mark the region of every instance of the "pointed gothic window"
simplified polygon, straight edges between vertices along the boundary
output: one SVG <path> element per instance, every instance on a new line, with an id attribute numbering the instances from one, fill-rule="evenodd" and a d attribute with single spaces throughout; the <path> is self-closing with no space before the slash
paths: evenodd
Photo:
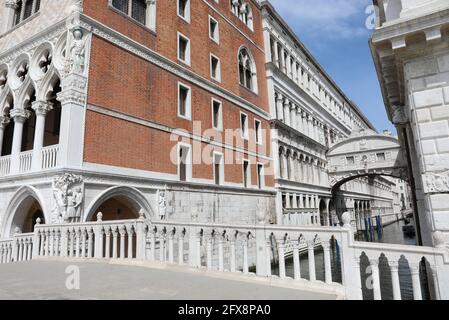
<path id="1" fill-rule="evenodd" d="M 249 89 L 254 91 L 254 84 L 255 80 L 253 78 L 255 77 L 255 73 L 253 69 L 253 63 L 246 49 L 241 49 L 240 53 L 239 54 L 239 74 L 240 84 L 245 87 Z"/>

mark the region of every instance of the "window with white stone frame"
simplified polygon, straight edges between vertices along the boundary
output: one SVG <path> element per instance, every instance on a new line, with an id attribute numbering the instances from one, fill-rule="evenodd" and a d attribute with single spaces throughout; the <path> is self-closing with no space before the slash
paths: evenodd
<path id="1" fill-rule="evenodd" d="M 180 17 L 187 22 L 190 22 L 190 0 L 177 0 L 177 13 L 179 17 Z"/>
<path id="2" fill-rule="evenodd" d="M 239 68 L 239 81 L 241 85 L 252 91 L 257 92 L 256 78 L 255 65 L 247 49 L 243 47 L 239 52 L 238 58 Z"/>
<path id="3" fill-rule="evenodd" d="M 236 16 L 247 26 L 252 30 L 253 30 L 253 18 L 251 6 L 247 3 L 242 0 L 230 0 L 231 6 L 231 12 Z"/>
<path id="4" fill-rule="evenodd" d="M 29 18 L 39 11 L 40 7 L 40 4 L 41 0 L 20 0 L 13 4 L 10 3 L 6 5 L 9 9 L 13 9 L 14 11 L 13 20 L 11 24 L 10 22 L 10 27 L 13 27 L 21 23 Z"/>
<path id="5" fill-rule="evenodd" d="M 250 166 L 250 164 L 249 160 L 243 160 L 242 164 L 243 174 L 243 184 L 244 188 L 246 188 L 250 187 L 251 183 Z"/>
<path id="6" fill-rule="evenodd" d="M 109 0 L 111 6 L 129 17 L 135 21 L 151 29 L 155 29 L 156 23 L 155 24 L 156 16 L 156 0 Z"/>

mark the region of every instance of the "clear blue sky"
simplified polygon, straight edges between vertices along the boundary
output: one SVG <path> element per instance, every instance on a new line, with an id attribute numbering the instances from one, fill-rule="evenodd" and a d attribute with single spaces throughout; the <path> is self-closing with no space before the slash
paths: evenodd
<path id="1" fill-rule="evenodd" d="M 369 14 L 365 13 L 367 6 L 372 5 L 372 0 L 269 0 L 280 14 L 284 18 L 306 46 L 340 87 L 362 110 L 378 131 L 389 129 L 394 132 L 394 128 L 387 117 L 380 88 L 368 43 L 372 30 L 367 29 L 366 24 Z"/>

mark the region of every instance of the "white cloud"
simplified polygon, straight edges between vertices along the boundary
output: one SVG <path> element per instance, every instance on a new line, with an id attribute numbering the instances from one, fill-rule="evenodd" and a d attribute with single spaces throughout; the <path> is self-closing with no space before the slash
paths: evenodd
<path id="1" fill-rule="evenodd" d="M 356 37 L 367 36 L 369 31 L 365 26 L 365 20 L 368 16 L 365 14 L 365 10 L 368 5 L 372 4 L 372 0 L 269 0 L 279 12 L 283 18 L 288 21 L 291 26 L 299 29 L 298 31 L 302 34 L 306 32 L 310 35 L 322 38 L 335 39 L 347 39 Z"/>

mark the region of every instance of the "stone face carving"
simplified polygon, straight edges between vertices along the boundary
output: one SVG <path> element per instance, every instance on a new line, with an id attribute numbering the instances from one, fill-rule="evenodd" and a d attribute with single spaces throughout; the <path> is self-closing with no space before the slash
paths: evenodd
<path id="1" fill-rule="evenodd" d="M 392 107 L 392 120 L 393 124 L 398 125 L 402 125 L 407 123 L 408 121 L 407 117 L 404 110 L 404 106 L 400 106 L 394 105 Z"/>
<path id="2" fill-rule="evenodd" d="M 53 210 L 53 218 L 54 222 L 77 222 L 81 221 L 81 206 L 84 197 L 83 186 L 83 180 L 81 176 L 72 174 L 66 174 L 55 177 L 53 183 L 53 195 L 55 204 Z"/>
<path id="3" fill-rule="evenodd" d="M 425 192 L 427 193 L 442 192 L 449 192 L 449 171 L 442 173 L 428 173 L 423 177 L 424 183 Z"/>
<path id="4" fill-rule="evenodd" d="M 351 216 L 349 212 L 344 212 L 342 215 L 342 219 L 344 229 L 345 228 L 352 228 L 351 223 Z"/>

